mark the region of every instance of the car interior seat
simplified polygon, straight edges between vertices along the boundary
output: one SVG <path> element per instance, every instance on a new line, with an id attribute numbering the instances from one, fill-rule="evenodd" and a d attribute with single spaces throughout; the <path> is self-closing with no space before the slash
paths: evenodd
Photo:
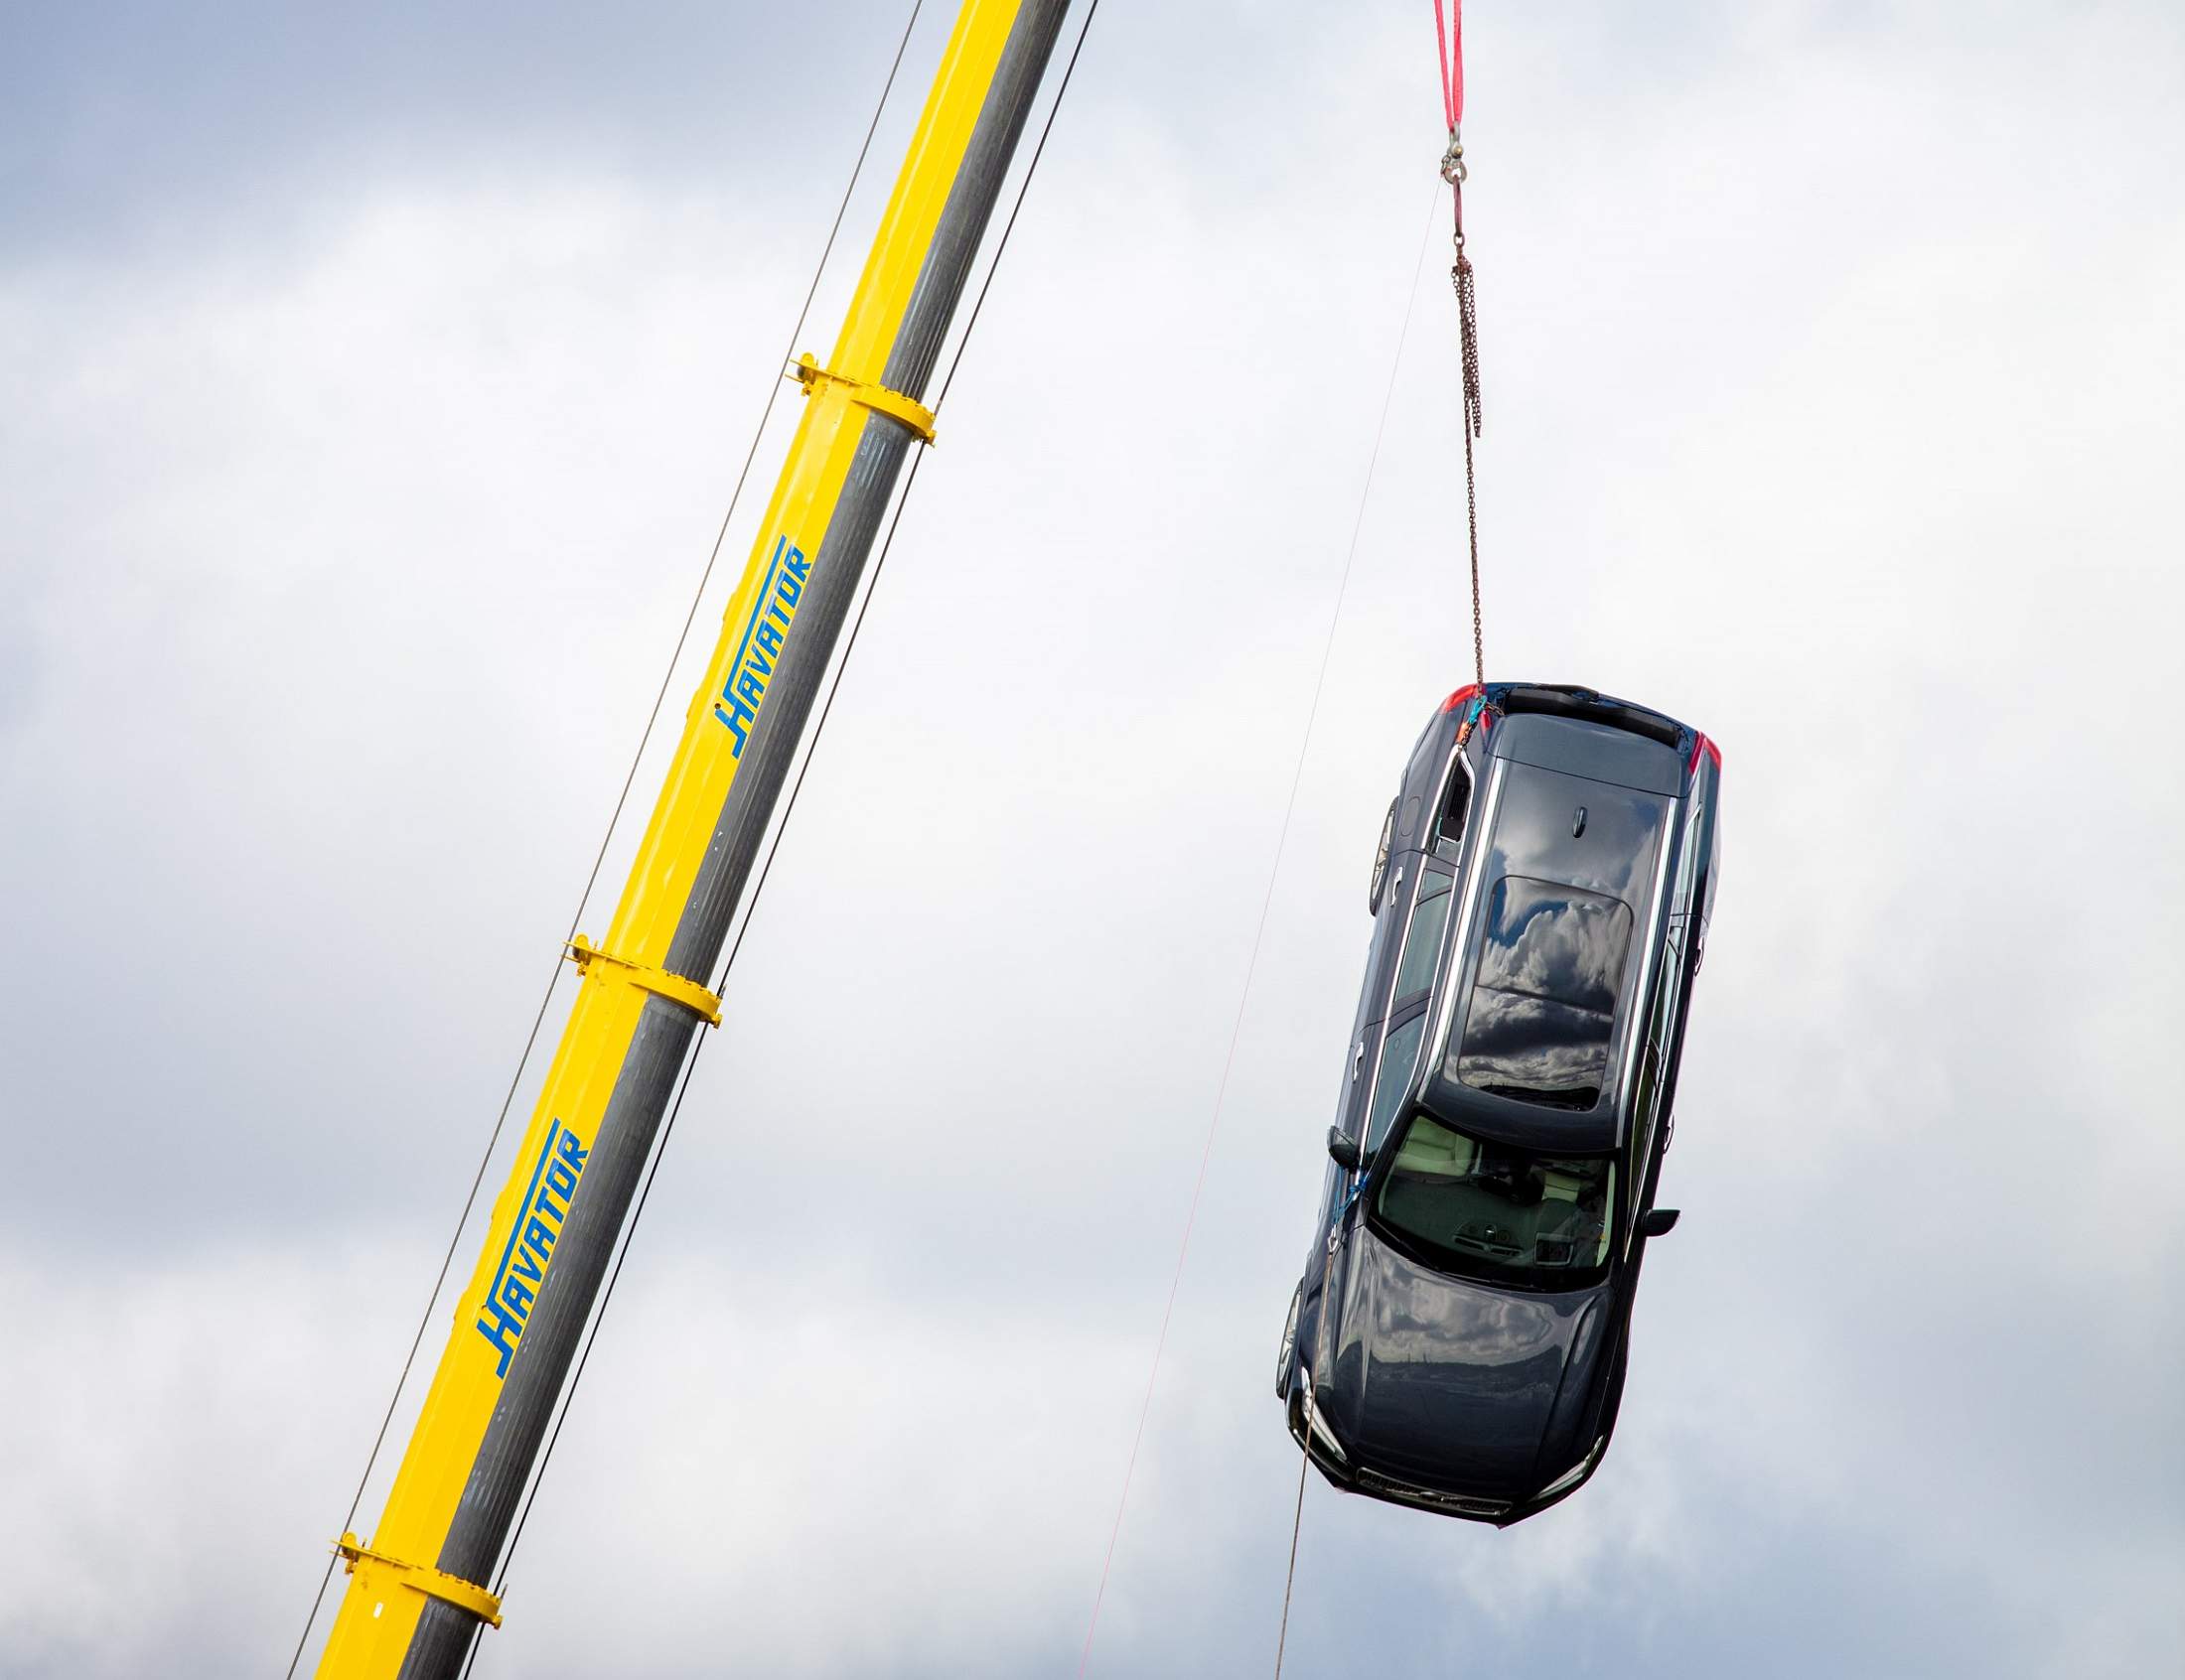
<path id="1" fill-rule="evenodd" d="M 1408 1129 L 1394 1163 L 1394 1171 L 1427 1177 L 1457 1179 L 1468 1177 L 1473 1170 L 1478 1148 L 1471 1140 L 1440 1126 L 1421 1114 Z"/>

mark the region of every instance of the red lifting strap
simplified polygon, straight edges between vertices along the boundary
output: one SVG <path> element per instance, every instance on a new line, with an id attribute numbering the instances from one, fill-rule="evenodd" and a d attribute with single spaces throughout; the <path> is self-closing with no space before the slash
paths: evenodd
<path id="1" fill-rule="evenodd" d="M 1434 0 L 1438 51 L 1437 60 L 1441 77 L 1446 123 L 1453 133 L 1459 126 L 1463 115 L 1464 87 L 1461 24 L 1461 0 L 1448 0 L 1446 26 L 1444 16 L 1444 0 Z"/>

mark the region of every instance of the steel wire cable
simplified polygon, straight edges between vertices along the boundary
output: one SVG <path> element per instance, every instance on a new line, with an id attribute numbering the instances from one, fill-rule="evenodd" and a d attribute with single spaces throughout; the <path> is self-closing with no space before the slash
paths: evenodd
<path id="1" fill-rule="evenodd" d="M 1403 317 L 1342 571 L 1338 585 L 1245 970 L 1239 999 L 1185 1222 L 1174 1271 L 1078 1671 L 1079 1680 L 1085 1676 L 1142 1443 L 1216 1136 L 1221 1121 L 1316 722 L 1350 584 L 1418 292 L 1418 280 L 1434 221 L 1432 204 L 1412 270 Z M 1288 1586 L 1286 1581 L 1284 1620 L 1286 1626 Z M 1290 1566 L 1294 1577 L 1294 1546 Z"/>
<path id="2" fill-rule="evenodd" d="M 1482 429 L 1474 271 L 1466 252 L 1462 222 L 1461 174 L 1451 184 L 1456 206 L 1455 262 L 1451 270 L 1460 316 L 1461 429 L 1464 437 L 1473 637 L 1476 681 L 1485 684 L 1474 450 L 1472 445 Z M 1280 1680 L 1301 1535 L 1303 1496 L 1311 1460 L 1309 1443 L 1316 1404 L 1310 1381 L 1304 1395 L 1305 1431 L 1273 1671 L 1274 1680 Z M 1449 101 L 1453 151 L 1461 160 L 1454 125 L 1462 103 L 1461 35 L 1452 90 L 1452 76 L 1445 58 L 1443 73 L 1445 101 Z M 1441 29 L 1441 11 L 1437 0 L 1437 35 Z M 1325 1310 L 1318 1323 L 1325 1332 Z"/>
<path id="3" fill-rule="evenodd" d="M 1461 0 L 1448 0 L 1446 21 L 1443 0 L 1434 0 L 1437 58 L 1448 140 L 1440 171 L 1452 194 L 1454 261 L 1451 276 L 1459 311 L 1462 420 L 1464 443 L 1475 680 L 1485 684 L 1474 440 L 1482 435 L 1480 374 L 1476 304 L 1476 274 L 1467 252 L 1463 210 L 1463 186 L 1468 177 L 1460 134 L 1465 105 L 1465 87 Z"/>
<path id="4" fill-rule="evenodd" d="M 566 963 L 565 951 L 577 934 L 669 688 L 785 380 L 779 371 L 794 355 L 924 2 L 915 0 L 784 351 L 769 382 L 769 390 L 728 502 L 601 840 L 514 1071 L 492 1128 L 418 1325 L 343 1523 L 343 1533 L 353 1531 L 355 1520 L 470 1217 Z M 293 1680 L 341 1554 L 330 1557 L 285 1676 Z"/>
<path id="5" fill-rule="evenodd" d="M 713 991 L 720 997 L 737 961 L 831 712 L 926 455 L 922 450 L 913 460 L 892 509 L 889 521 L 799 765 Z M 706 1041 L 702 1036 L 691 1050 L 621 1242 L 503 1559 L 494 1596 L 505 1596 L 510 1569 L 617 1285 Z M 988 266 L 931 409 L 938 418 L 962 361 L 1048 142 L 1099 3 L 1091 1 Z M 468 1680 L 483 1645 L 483 1622 L 473 1630 L 471 1650 L 462 1673 Z"/>
<path id="6" fill-rule="evenodd" d="M 1280 1680 L 1286 1646 L 1286 1637 L 1301 1532 L 1303 1497 L 1311 1460 L 1308 1444 L 1301 1455 L 1298 1482 L 1293 1512 L 1293 1523 L 1272 1679 Z M 1313 1421 L 1313 1401 L 1310 1382 L 1307 1382 L 1305 1398 L 1305 1430 L 1308 1443 Z"/>
<path id="7" fill-rule="evenodd" d="M 1481 407 L 1474 269 L 1466 252 L 1462 227 L 1461 173 L 1450 184 L 1456 201 L 1455 259 L 1451 274 L 1459 309 L 1461 408 L 1460 425 L 1464 441 L 1473 638 L 1476 681 L 1485 683 L 1474 444 L 1481 431 Z M 1304 1488 L 1311 1461 L 1309 1441 L 1314 1411 L 1314 1396 L 1309 1382 L 1305 1394 L 1305 1432 L 1274 1664 L 1274 1680 L 1280 1680 L 1301 1533 Z M 1462 103 L 1461 35 L 1452 90 L 1451 70 L 1444 60 L 1444 100 L 1450 102 L 1451 150 L 1461 161 L 1461 149 L 1456 145 L 1454 125 Z M 1437 35 L 1443 23 L 1437 0 Z M 1325 1311 L 1319 1323 L 1325 1330 Z"/>

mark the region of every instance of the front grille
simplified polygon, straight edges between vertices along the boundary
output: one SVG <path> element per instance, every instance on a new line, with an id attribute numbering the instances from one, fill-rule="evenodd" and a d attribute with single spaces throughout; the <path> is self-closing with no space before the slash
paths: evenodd
<path id="1" fill-rule="evenodd" d="M 1507 1515 L 1513 1503 L 1454 1494 L 1418 1487 L 1391 1479 L 1370 1470 L 1361 1470 L 1357 1477 L 1362 1488 L 1392 1498 L 1430 1508 L 1455 1512 L 1470 1516 L 1492 1519 Z"/>

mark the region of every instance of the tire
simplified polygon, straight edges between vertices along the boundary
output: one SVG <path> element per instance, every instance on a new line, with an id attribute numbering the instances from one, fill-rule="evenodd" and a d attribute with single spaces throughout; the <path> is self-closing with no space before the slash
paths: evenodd
<path id="1" fill-rule="evenodd" d="M 1378 916 L 1385 886 L 1388 863 L 1393 843 L 1397 801 L 1391 799 L 1379 841 L 1371 875 L 1369 901 L 1369 913 Z"/>
<path id="2" fill-rule="evenodd" d="M 1295 1368 L 1295 1342 L 1301 1307 L 1303 1285 L 1301 1280 L 1295 1291 L 1288 1312 L 1284 1330 L 1278 1345 L 1277 1366 L 1275 1376 L 1275 1394 L 1278 1400 L 1287 1400 Z"/>

